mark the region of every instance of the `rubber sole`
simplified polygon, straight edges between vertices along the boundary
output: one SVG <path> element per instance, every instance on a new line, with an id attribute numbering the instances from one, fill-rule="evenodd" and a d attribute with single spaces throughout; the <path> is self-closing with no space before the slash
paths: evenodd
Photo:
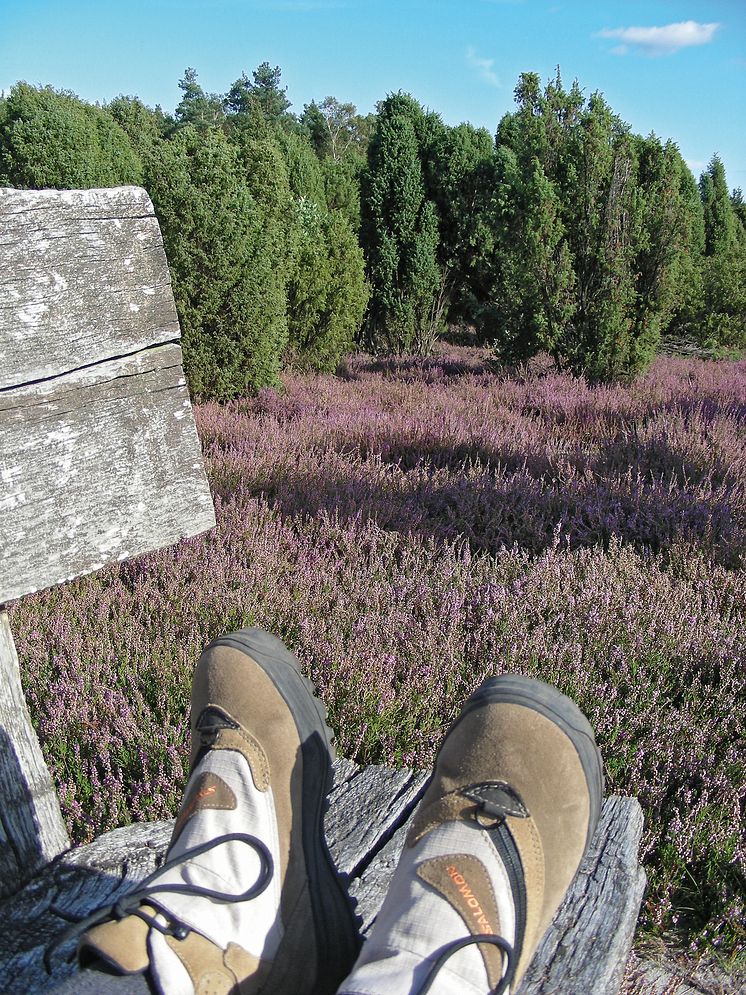
<path id="1" fill-rule="evenodd" d="M 468 700 L 454 726 L 475 709 L 488 704 L 509 704 L 518 705 L 532 709 L 551 721 L 567 735 L 576 749 L 588 787 L 590 802 L 590 819 L 585 845 L 586 850 L 595 831 L 601 812 L 604 784 L 601 755 L 590 723 L 574 701 L 550 685 L 538 680 L 517 675 L 502 675 L 485 681 Z"/>
<path id="2" fill-rule="evenodd" d="M 319 995 L 336 992 L 338 986 L 352 968 L 361 946 L 358 923 L 351 901 L 333 862 L 326 842 L 323 823 L 333 779 L 332 762 L 334 758 L 333 733 L 326 724 L 327 710 L 315 695 L 312 683 L 302 675 L 299 662 L 278 638 L 261 629 L 246 629 L 217 638 L 209 647 L 227 646 L 244 653 L 265 672 L 287 704 L 299 734 L 303 762 L 302 799 L 302 838 L 316 933 L 319 973 L 314 990 Z"/>

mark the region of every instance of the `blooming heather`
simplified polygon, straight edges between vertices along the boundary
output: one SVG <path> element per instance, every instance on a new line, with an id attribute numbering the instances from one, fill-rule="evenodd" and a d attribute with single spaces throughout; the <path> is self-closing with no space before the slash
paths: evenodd
<path id="1" fill-rule="evenodd" d="M 660 359 L 645 378 L 630 386 L 597 386 L 538 368 L 510 377 L 489 370 L 479 350 L 452 347 L 427 360 L 348 360 L 337 377 L 287 375 L 283 392 L 264 391 L 255 399 L 199 406 L 196 415 L 219 518 L 216 531 L 23 600 L 11 609 L 27 695 L 72 835 L 80 840 L 132 819 L 158 819 L 173 812 L 184 782 L 190 673 L 204 643 L 221 632 L 249 624 L 269 628 L 288 641 L 327 703 L 341 753 L 363 763 L 429 765 L 444 729 L 470 691 L 486 676 L 514 670 L 550 681 L 575 698 L 597 730 L 610 790 L 638 795 L 647 819 L 641 854 L 651 880 L 644 913 L 648 930 L 715 947 L 730 958 L 744 955 L 744 811 L 746 792 L 744 622 L 746 530 L 746 363 Z"/>

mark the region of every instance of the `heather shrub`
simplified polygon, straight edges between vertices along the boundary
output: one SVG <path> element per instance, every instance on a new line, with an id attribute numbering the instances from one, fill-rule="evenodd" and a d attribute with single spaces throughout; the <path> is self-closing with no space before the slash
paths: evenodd
<path id="1" fill-rule="evenodd" d="M 126 820 L 171 815 L 184 780 L 190 674 L 203 644 L 218 633 L 244 625 L 261 625 L 279 634 L 294 649 L 328 707 L 342 754 L 362 762 L 427 766 L 459 704 L 484 677 L 512 670 L 551 681 L 577 700 L 598 732 L 609 790 L 637 794 L 647 816 L 641 855 L 649 876 L 643 928 L 700 947 L 708 944 L 730 960 L 744 953 L 744 703 L 746 699 L 744 575 L 746 364 L 663 359 L 634 386 L 589 386 L 584 380 L 529 370 L 511 380 L 489 373 L 478 350 L 452 349 L 425 360 L 348 358 L 339 377 L 286 375 L 284 393 L 265 389 L 256 398 L 201 405 L 196 413 L 219 518 L 217 530 L 10 606 L 27 695 L 72 833 L 80 840 Z"/>

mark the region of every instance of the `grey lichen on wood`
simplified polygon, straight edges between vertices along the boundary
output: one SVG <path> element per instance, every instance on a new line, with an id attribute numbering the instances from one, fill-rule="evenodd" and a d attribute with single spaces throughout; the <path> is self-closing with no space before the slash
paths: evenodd
<path id="1" fill-rule="evenodd" d="M 21 688 L 19 666 L 7 614 L 0 610 L 0 895 L 11 895 L 24 883 L 56 856 L 69 848 L 70 842 L 61 814 L 56 792 L 31 723 Z"/>
<path id="2" fill-rule="evenodd" d="M 178 325 L 159 228 L 146 192 L 136 187 L 94 191 L 0 191 L 0 501 L 4 527 L 0 535 L 0 603 L 204 531 L 214 525 L 214 514 L 181 362 Z"/>
<path id="3" fill-rule="evenodd" d="M 598 830 L 579 873 L 536 956 L 518 994 L 616 995 L 629 951 L 644 886 L 644 875 L 637 858 L 642 818 L 637 800 L 613 797 L 605 803 Z M 79 918 L 129 891 L 162 862 L 174 823 L 164 822 L 120 828 L 58 858 L 14 898 L 0 901 L 0 918 L 6 926 L 0 933 L 0 989 L 10 995 L 41 995 L 51 983 L 41 967 L 44 947 L 67 928 L 69 919 Z M 427 778 L 422 773 L 358 767 L 340 759 L 335 763 L 335 784 L 325 825 L 331 853 L 341 873 L 352 876 L 348 888 L 358 899 L 364 935 L 377 914 L 397 862 L 410 814 Z M 56 952 L 54 978 L 59 979 L 73 970 L 63 957 L 74 949 L 73 941 Z M 352 846 L 355 836 L 368 840 L 368 849 Z"/>

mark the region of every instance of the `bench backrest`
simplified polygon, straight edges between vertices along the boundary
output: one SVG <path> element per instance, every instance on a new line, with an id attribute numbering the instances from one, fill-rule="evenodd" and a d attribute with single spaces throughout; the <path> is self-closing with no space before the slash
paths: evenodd
<path id="1" fill-rule="evenodd" d="M 216 522 L 182 367 L 180 332 L 162 240 L 151 202 L 143 189 L 131 187 L 89 191 L 40 191 L 0 190 L 0 604 L 211 528 Z M 11 811 L 11 818 L 0 826 L 0 889 L 7 891 L 20 881 L 67 843 L 53 791 L 31 728 L 17 681 L 17 663 L 6 615 L 0 633 L 0 811 Z"/>

